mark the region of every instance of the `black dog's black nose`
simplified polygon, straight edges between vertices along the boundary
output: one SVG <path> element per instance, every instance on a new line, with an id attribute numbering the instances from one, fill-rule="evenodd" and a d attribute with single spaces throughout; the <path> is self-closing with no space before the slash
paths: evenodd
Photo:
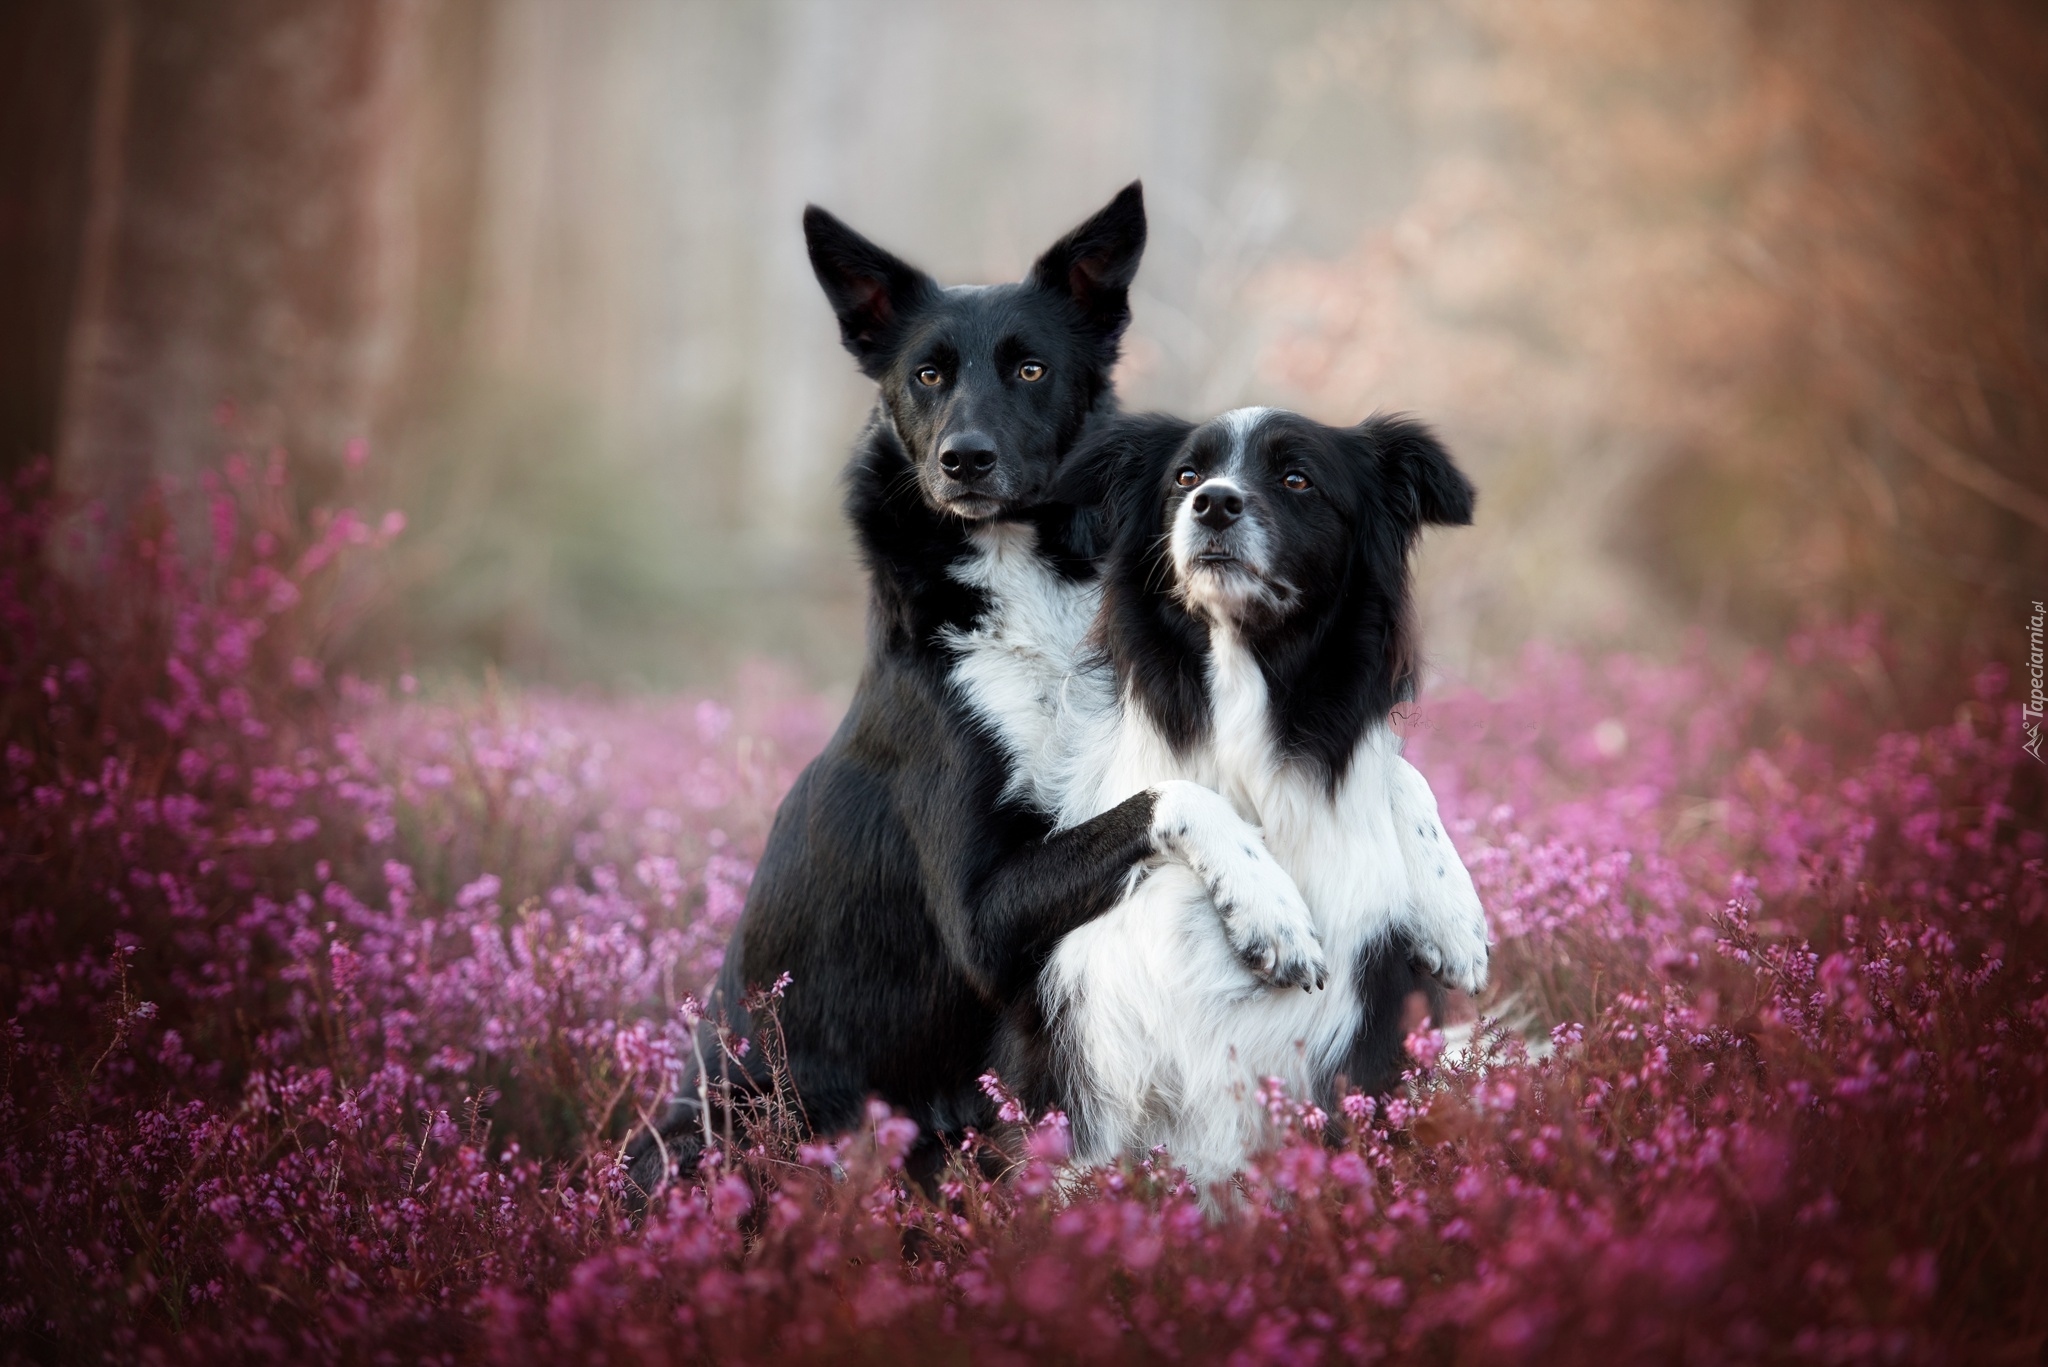
<path id="1" fill-rule="evenodd" d="M 1243 515 L 1245 504 L 1240 492 L 1228 486 L 1205 487 L 1195 492 L 1191 501 L 1194 518 L 1204 526 L 1218 530 L 1226 529 Z"/>
<path id="2" fill-rule="evenodd" d="M 952 480 L 971 481 L 987 475 L 997 463 L 997 454 L 989 437 L 981 432 L 967 432 L 950 435 L 940 444 L 939 465 L 947 477 Z"/>

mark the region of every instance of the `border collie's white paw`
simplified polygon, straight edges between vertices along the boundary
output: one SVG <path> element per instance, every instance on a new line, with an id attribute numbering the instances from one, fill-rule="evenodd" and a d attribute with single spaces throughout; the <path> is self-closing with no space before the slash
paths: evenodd
<path id="1" fill-rule="evenodd" d="M 1216 908 L 1232 950 L 1256 977 L 1270 985 L 1317 990 L 1328 983 L 1328 966 L 1312 918 L 1292 878 L 1275 862 L 1258 832 L 1213 791 L 1184 780 L 1170 780 L 1154 787 L 1153 832 L 1156 847 L 1183 860 L 1204 883 Z"/>
<path id="2" fill-rule="evenodd" d="M 1489 974 L 1490 954 L 1483 918 L 1467 922 L 1452 936 L 1442 939 L 1417 933 L 1413 948 L 1425 968 L 1442 983 L 1476 996 L 1485 990 Z"/>
<path id="3" fill-rule="evenodd" d="M 1475 995 L 1484 990 L 1489 975 L 1489 931 L 1483 907 L 1464 864 L 1443 829 L 1433 794 L 1422 777 L 1404 758 L 1392 760 L 1393 812 L 1398 840 L 1411 887 L 1411 906 L 1402 926 L 1411 938 L 1417 959 L 1441 982 Z"/>
<path id="4" fill-rule="evenodd" d="M 1232 902 L 1212 884 L 1212 894 L 1222 918 L 1225 935 L 1238 958 L 1260 981 L 1275 987 L 1299 987 L 1312 992 L 1326 987 L 1329 975 L 1327 961 L 1304 904 L 1289 879 L 1284 898 L 1273 896 L 1284 889 L 1266 888 L 1264 897 L 1251 897 Z M 1276 911 L 1279 903 L 1292 904 Z"/>

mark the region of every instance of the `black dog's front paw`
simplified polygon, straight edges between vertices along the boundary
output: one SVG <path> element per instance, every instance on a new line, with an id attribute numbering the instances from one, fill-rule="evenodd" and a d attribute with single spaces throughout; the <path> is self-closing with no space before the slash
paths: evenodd
<path id="1" fill-rule="evenodd" d="M 703 1150 L 703 1111 L 695 1098 L 680 1098 L 664 1113 L 655 1131 L 642 1127 L 628 1143 L 621 1159 L 626 1180 L 626 1201 L 636 1217 L 644 1211 L 647 1202 L 667 1185 L 693 1177 Z"/>

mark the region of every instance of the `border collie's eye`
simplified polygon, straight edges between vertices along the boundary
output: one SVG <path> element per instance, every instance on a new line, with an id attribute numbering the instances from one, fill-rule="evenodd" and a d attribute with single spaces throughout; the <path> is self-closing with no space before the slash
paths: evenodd
<path id="1" fill-rule="evenodd" d="M 1200 483 L 1200 478 L 1196 470 L 1190 466 L 1178 471 L 1175 477 L 1175 481 L 1180 488 L 1192 488 Z"/>
<path id="2" fill-rule="evenodd" d="M 1311 480 L 1303 473 L 1297 470 L 1287 472 L 1283 479 L 1284 487 L 1294 491 L 1306 491 L 1312 487 Z"/>
<path id="3" fill-rule="evenodd" d="M 1022 381 L 1028 383 L 1034 383 L 1043 378 L 1046 373 L 1046 368 L 1042 362 L 1035 360 L 1027 360 L 1020 364 L 1017 370 L 1017 377 Z"/>
<path id="4" fill-rule="evenodd" d="M 932 387 L 940 384 L 943 379 L 943 373 L 935 366 L 925 366 L 918 370 L 915 377 L 920 385 L 927 387 Z"/>

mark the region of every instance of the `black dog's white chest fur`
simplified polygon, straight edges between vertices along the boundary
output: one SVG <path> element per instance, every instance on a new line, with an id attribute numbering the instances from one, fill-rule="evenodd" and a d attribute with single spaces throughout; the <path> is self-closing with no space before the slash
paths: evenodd
<path id="1" fill-rule="evenodd" d="M 1037 529 L 1026 522 L 983 523 L 969 534 L 975 553 L 956 562 L 947 572 L 955 581 L 982 591 L 990 606 L 969 629 L 947 629 L 941 637 L 957 659 L 951 674 L 955 686 L 1010 760 L 1011 776 L 1004 795 L 1048 814 L 1064 804 L 1063 774 L 1068 748 L 1061 740 L 1079 718 L 1099 713 L 1108 697 L 1096 697 L 1101 676 L 1082 669 L 1085 639 L 1101 603 L 1100 581 L 1060 576 L 1039 551 Z"/>

